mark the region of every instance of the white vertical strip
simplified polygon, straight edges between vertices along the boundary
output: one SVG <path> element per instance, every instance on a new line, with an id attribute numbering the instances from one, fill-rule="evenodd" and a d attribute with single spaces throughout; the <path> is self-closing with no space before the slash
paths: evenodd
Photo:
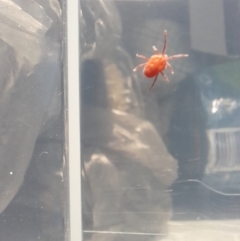
<path id="1" fill-rule="evenodd" d="M 81 199 L 81 174 L 80 151 L 80 112 L 79 69 L 79 0 L 66 0 L 67 8 L 67 63 L 68 101 L 68 138 L 69 144 L 68 149 L 69 153 L 69 199 L 70 211 L 69 215 L 70 221 L 69 227 L 70 227 L 69 233 L 70 237 L 70 241 L 82 241 L 82 215 L 81 211 L 82 206 Z"/>
<path id="2" fill-rule="evenodd" d="M 225 33 L 224 10 L 224 4 L 223 0 L 189 0 L 190 23 L 191 39 L 191 44 L 193 49 L 207 53 L 221 55 L 227 55 Z"/>

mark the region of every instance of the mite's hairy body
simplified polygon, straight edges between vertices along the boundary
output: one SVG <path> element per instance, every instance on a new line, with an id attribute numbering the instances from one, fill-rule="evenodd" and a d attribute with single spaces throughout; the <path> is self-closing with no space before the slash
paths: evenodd
<path id="1" fill-rule="evenodd" d="M 152 55 L 151 57 L 145 66 L 143 72 L 144 73 L 146 77 L 151 78 L 155 76 L 161 72 L 166 68 L 167 59 L 167 55 Z"/>

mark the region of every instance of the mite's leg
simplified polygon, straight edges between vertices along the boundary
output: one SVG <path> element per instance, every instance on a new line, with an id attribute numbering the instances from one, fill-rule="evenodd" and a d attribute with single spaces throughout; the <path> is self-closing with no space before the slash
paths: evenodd
<path id="1" fill-rule="evenodd" d="M 151 47 L 153 48 L 154 52 L 158 55 L 159 55 L 159 52 L 157 48 L 156 47 L 156 46 Z"/>
<path id="2" fill-rule="evenodd" d="M 145 66 L 146 64 L 147 63 L 142 63 L 144 64 L 141 64 L 137 66 L 133 69 L 134 72 L 138 70 L 136 69 L 138 69 Z"/>
<path id="3" fill-rule="evenodd" d="M 136 53 L 136 57 L 143 59 L 147 61 L 149 60 L 149 58 L 145 56 L 137 54 Z"/>
<path id="4" fill-rule="evenodd" d="M 149 92 L 151 90 L 155 83 L 157 79 L 158 75 L 159 74 L 157 74 L 150 88 L 149 87 Z"/>
<path id="5" fill-rule="evenodd" d="M 166 65 L 167 63 L 167 67 L 169 67 L 172 75 L 173 73 L 174 75 L 174 72 L 172 67 L 167 61 Z"/>
<path id="6" fill-rule="evenodd" d="M 161 73 L 162 75 L 165 80 L 165 81 L 169 82 L 169 81 L 166 75 L 162 72 Z"/>
<path id="7" fill-rule="evenodd" d="M 180 54 L 176 55 L 170 56 L 166 59 L 170 60 L 180 58 L 187 57 L 190 55 L 186 54 Z"/>
<path id="8" fill-rule="evenodd" d="M 164 30 L 164 43 L 162 51 L 162 55 L 164 55 L 166 49 L 167 35 L 167 30 Z"/>

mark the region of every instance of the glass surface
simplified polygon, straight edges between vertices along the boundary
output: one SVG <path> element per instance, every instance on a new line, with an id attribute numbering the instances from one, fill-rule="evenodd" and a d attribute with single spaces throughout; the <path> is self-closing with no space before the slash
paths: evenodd
<path id="1" fill-rule="evenodd" d="M 240 154 L 239 150 L 240 138 L 240 31 L 238 26 L 240 18 L 240 1 L 236 0 L 194 0 L 146 1 L 82 0 L 80 12 L 81 76 L 81 128 L 83 224 L 83 232 L 84 240 L 108 241 L 115 240 L 137 241 L 146 240 L 240 240 Z M 153 45 L 162 53 L 164 38 L 164 30 L 167 30 L 167 55 L 188 54 L 188 58 L 169 60 L 174 70 L 174 75 L 168 67 L 164 72 L 170 81 L 165 81 L 161 73 L 152 89 L 148 91 L 154 78 L 147 78 L 141 69 L 132 72 L 136 66 L 147 61 L 136 57 L 136 53 L 149 57 L 154 54 Z"/>
<path id="2" fill-rule="evenodd" d="M 64 153 L 63 149 L 65 141 L 64 136 L 63 82 L 62 45 L 62 8 L 58 0 L 8 0 L 0 0 L 0 113 L 0 241 L 31 241 L 35 240 L 54 241 L 65 240 L 64 197 L 63 159 Z"/>

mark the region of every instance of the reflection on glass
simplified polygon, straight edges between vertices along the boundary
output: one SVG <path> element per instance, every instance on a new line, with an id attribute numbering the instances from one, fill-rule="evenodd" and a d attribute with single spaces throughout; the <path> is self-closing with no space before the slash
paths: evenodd
<path id="1" fill-rule="evenodd" d="M 63 155 L 64 137 L 62 101 L 62 76 L 61 47 L 62 43 L 61 34 L 61 8 L 58 0 L 44 1 L 27 0 L 11 1 L 1 0 L 0 6 L 0 139 L 0 240 L 8 241 L 47 240 L 64 240 L 65 231 L 64 226 L 63 177 Z"/>
<path id="2" fill-rule="evenodd" d="M 240 16 L 238 1 L 169 1 L 90 1 L 81 1 L 80 17 L 81 33 L 80 39 L 81 49 L 81 125 L 82 131 L 81 142 L 83 174 L 82 181 L 84 240 L 146 240 L 150 239 L 175 240 L 201 240 L 240 239 L 238 227 L 240 223 L 239 208 L 240 189 L 238 184 L 240 180 L 239 165 L 239 137 L 240 119 L 239 104 L 240 99 L 239 74 L 239 32 L 236 27 Z M 172 63 L 175 74 L 166 73 L 169 77 L 169 83 L 158 78 L 151 92 L 147 91 L 153 80 L 145 77 L 141 72 L 133 72 L 133 68 L 140 63 L 135 54 L 151 57 L 153 45 L 160 50 L 163 45 L 162 33 L 166 28 L 168 35 L 167 52 L 169 56 L 179 53 L 187 53 L 189 57 Z"/>

